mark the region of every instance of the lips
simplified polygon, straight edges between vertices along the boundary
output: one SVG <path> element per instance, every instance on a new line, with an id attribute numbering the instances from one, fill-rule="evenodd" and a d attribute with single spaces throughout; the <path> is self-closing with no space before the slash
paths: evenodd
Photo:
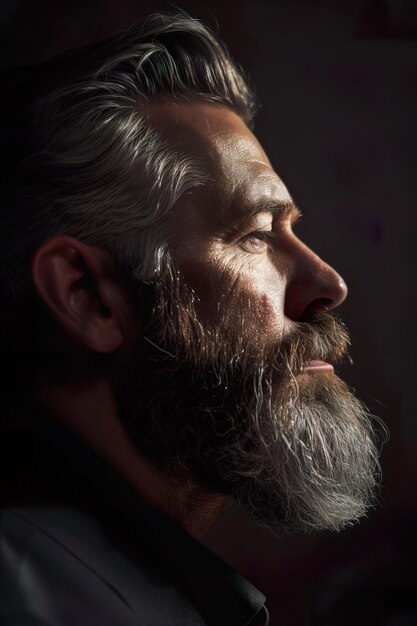
<path id="1" fill-rule="evenodd" d="M 312 360 L 307 362 L 305 366 L 303 368 L 303 372 L 310 371 L 327 371 L 331 372 L 335 370 L 334 369 L 333 366 L 329 363 L 325 361 L 319 360 Z"/>

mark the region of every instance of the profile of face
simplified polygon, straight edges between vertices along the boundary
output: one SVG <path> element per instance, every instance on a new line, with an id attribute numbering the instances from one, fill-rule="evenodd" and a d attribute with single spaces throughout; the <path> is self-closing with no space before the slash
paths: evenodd
<path id="1" fill-rule="evenodd" d="M 344 300 L 347 288 L 339 275 L 296 237 L 292 228 L 299 215 L 283 182 L 278 177 L 253 134 L 236 114 L 224 106 L 211 103 L 162 101 L 152 107 L 149 117 L 175 149 L 195 159 L 206 173 L 206 182 L 179 201 L 165 223 L 169 254 L 163 274 L 154 284 L 138 288 L 137 303 L 143 332 L 117 374 L 116 387 L 121 416 L 136 446 L 160 465 L 189 477 L 206 489 L 229 495 L 249 511 L 260 523 L 274 529 L 285 527 L 294 530 L 338 529 L 362 516 L 371 504 L 379 464 L 370 419 L 360 403 L 331 367 L 346 355 L 348 342 L 347 330 L 328 312 Z"/>

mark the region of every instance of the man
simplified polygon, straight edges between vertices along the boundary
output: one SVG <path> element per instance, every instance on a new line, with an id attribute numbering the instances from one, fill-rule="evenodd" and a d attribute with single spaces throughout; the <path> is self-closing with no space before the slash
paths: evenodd
<path id="1" fill-rule="evenodd" d="M 222 44 L 202 23 L 182 15 L 153 15 L 117 37 L 63 54 L 37 67 L 12 69 L 3 75 L 2 182 L 2 339 L 8 365 L 3 394 L 7 407 L 2 420 L 1 623 L 6 625 L 161 624 L 267 624 L 264 596 L 198 543 L 227 500 L 234 499 L 271 529 L 338 529 L 362 516 L 371 504 L 378 466 L 371 426 L 364 408 L 334 372 L 333 365 L 347 354 L 348 334 L 329 312 L 346 298 L 346 287 L 341 277 L 297 238 L 291 229 L 300 214 L 250 129 L 255 109 L 253 94 Z"/>

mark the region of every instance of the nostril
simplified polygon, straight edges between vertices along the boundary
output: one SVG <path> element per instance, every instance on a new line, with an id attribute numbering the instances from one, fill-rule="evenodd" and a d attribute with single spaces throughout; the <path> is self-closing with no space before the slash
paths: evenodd
<path id="1" fill-rule="evenodd" d="M 333 307 L 333 303 L 331 299 L 322 297 L 324 298 L 318 298 L 309 304 L 304 311 L 300 320 L 300 321 L 305 322 L 311 321 L 314 316 L 320 313 L 324 313 L 328 311 Z"/>

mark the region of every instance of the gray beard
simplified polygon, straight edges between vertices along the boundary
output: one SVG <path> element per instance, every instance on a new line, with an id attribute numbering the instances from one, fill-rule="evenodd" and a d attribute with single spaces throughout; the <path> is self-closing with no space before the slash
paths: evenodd
<path id="1" fill-rule="evenodd" d="M 229 312 L 214 324 L 203 323 L 196 312 L 194 295 L 177 279 L 169 275 L 138 298 L 142 312 L 145 297 L 150 307 L 148 319 L 143 321 L 144 331 L 126 362 L 120 364 L 115 386 L 121 417 L 136 447 L 158 465 L 188 479 L 190 475 L 204 489 L 228 495 L 250 512 L 257 522 L 277 532 L 284 528 L 291 531 L 338 530 L 362 517 L 372 505 L 379 472 L 378 455 L 372 421 L 365 408 L 344 383 L 334 374 L 303 373 L 302 368 L 310 359 L 339 360 L 347 353 L 348 337 L 344 327 L 327 313 L 298 324 L 296 330 L 277 345 L 265 347 L 252 344 L 247 320 L 233 316 L 233 310 L 245 312 L 244 294 L 234 296 L 234 302 L 221 303 L 219 309 Z"/>

